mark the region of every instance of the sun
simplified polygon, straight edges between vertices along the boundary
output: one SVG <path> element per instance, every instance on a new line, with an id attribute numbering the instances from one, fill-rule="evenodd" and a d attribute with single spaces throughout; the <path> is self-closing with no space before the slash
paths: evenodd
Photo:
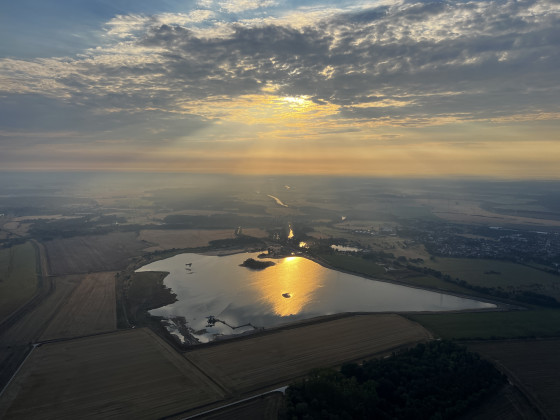
<path id="1" fill-rule="evenodd" d="M 281 100 L 291 108 L 295 110 L 301 111 L 307 109 L 312 105 L 312 101 L 309 100 L 309 96 L 305 95 L 300 96 L 290 96 L 282 97 Z"/>
<path id="2" fill-rule="evenodd" d="M 286 102 L 297 105 L 303 105 L 307 100 L 307 96 L 286 96 L 288 97 L 283 97 L 282 100 L 284 100 Z"/>

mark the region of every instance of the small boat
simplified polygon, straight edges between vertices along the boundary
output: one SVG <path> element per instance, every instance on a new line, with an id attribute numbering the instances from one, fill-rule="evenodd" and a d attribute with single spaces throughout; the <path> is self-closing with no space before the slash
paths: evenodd
<path id="1" fill-rule="evenodd" d="M 289 293 L 284 293 L 281 295 L 285 298 L 291 298 L 291 294 Z"/>

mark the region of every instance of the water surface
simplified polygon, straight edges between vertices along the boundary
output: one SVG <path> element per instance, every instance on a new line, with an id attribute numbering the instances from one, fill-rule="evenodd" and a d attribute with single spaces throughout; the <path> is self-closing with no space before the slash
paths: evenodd
<path id="1" fill-rule="evenodd" d="M 464 298 L 372 280 L 329 269 L 305 258 L 295 256 L 276 260 L 276 265 L 262 270 L 252 270 L 238 265 L 248 258 L 257 258 L 258 253 L 245 253 L 221 257 L 196 254 L 182 254 L 144 266 L 136 271 L 164 271 L 170 273 L 163 281 L 177 296 L 178 302 L 149 312 L 153 315 L 169 318 L 180 316 L 185 318 L 193 336 L 203 343 L 224 335 L 238 334 L 262 327 L 269 327 L 297 320 L 345 312 L 372 312 L 441 311 L 492 308 L 496 305 Z M 220 321 L 209 327 L 207 317 L 214 317 Z M 248 327 L 233 328 L 249 323 Z"/>

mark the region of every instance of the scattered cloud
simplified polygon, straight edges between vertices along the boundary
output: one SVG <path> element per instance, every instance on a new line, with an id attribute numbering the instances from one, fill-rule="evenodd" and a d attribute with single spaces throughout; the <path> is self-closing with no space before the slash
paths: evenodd
<path id="1" fill-rule="evenodd" d="M 287 138 L 298 132 L 302 139 L 330 134 L 368 132 L 376 139 L 402 138 L 402 134 L 373 132 L 380 127 L 420 127 L 479 122 L 500 123 L 549 119 L 557 122 L 560 111 L 560 49 L 560 3 L 551 0 L 451 1 L 414 1 L 352 2 L 324 5 L 314 3 L 288 10 L 273 0 L 199 0 L 192 9 L 182 13 L 120 14 L 105 22 L 103 43 L 74 56 L 30 59 L 0 58 L 0 92 L 6 113 L 0 120 L 7 131 L 68 132 L 81 131 L 85 137 L 144 139 L 183 139 L 192 135 L 203 136 L 212 126 L 217 136 L 223 129 L 220 124 L 243 126 L 246 134 L 261 139 L 271 135 Z M 58 112 L 72 116 L 73 122 L 59 116 Z"/>
<path id="2" fill-rule="evenodd" d="M 209 9 L 215 9 L 222 10 L 228 13 L 237 13 L 276 6 L 279 2 L 272 0 L 201 0 L 197 3 L 201 7 Z"/>

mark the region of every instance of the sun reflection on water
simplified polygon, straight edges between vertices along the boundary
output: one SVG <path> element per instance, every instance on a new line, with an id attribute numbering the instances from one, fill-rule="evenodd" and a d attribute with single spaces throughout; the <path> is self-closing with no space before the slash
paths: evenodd
<path id="1" fill-rule="evenodd" d="M 300 257 L 287 257 L 276 263 L 276 265 L 265 270 L 265 278 L 251 284 L 259 291 L 263 300 L 270 304 L 274 313 L 280 316 L 284 316 L 295 315 L 301 312 L 306 305 L 311 301 L 316 290 L 322 286 L 323 277 L 320 272 L 320 266 Z"/>

